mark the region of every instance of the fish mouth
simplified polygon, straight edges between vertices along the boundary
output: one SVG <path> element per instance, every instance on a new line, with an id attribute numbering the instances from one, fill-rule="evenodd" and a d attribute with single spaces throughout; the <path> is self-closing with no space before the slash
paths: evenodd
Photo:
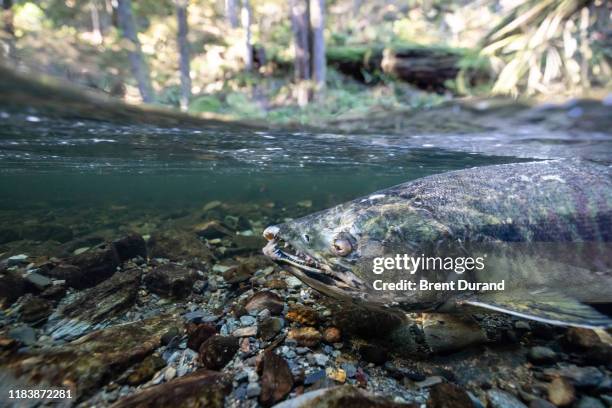
<path id="1" fill-rule="evenodd" d="M 275 226 L 266 228 L 264 232 L 264 236 L 268 241 L 267 245 L 262 249 L 263 254 L 276 261 L 286 263 L 293 266 L 292 273 L 302 280 L 307 281 L 315 280 L 325 285 L 353 291 L 365 287 L 364 283 L 349 269 L 340 266 L 332 267 L 295 248 L 291 243 L 283 239 L 279 234 L 279 228 Z"/>

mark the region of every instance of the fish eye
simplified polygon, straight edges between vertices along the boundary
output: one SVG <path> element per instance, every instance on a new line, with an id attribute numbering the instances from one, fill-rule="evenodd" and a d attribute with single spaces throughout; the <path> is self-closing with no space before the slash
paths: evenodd
<path id="1" fill-rule="evenodd" d="M 349 239 L 345 237 L 341 236 L 334 239 L 332 243 L 331 249 L 333 253 L 339 256 L 346 256 L 352 252 L 353 248 L 351 243 Z"/>
<path id="2" fill-rule="evenodd" d="M 306 243 L 309 243 L 310 241 L 310 236 L 307 234 L 303 234 L 303 238 Z"/>

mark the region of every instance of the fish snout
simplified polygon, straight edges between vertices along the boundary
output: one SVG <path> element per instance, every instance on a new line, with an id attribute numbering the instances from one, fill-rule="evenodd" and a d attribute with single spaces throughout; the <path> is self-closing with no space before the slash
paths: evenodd
<path id="1" fill-rule="evenodd" d="M 263 236 L 266 240 L 271 241 L 275 240 L 277 238 L 279 231 L 279 227 L 274 225 L 266 228 L 263 233 Z"/>

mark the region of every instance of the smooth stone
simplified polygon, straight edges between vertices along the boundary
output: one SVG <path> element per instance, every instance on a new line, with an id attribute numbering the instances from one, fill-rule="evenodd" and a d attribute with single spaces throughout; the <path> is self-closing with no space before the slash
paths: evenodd
<path id="1" fill-rule="evenodd" d="M 259 402 L 265 406 L 269 406 L 284 399 L 289 393 L 293 387 L 293 377 L 289 367 L 286 361 L 272 351 L 268 351 L 263 354 L 262 363 L 261 385 L 262 389 L 259 398 Z"/>
<path id="2" fill-rule="evenodd" d="M 549 401 L 553 403 L 554 405 L 562 407 L 570 405 L 576 399 L 574 386 L 566 379 L 561 377 L 557 377 L 549 384 L 547 388 Z"/>
<path id="3" fill-rule="evenodd" d="M 232 336 L 225 336 L 215 335 L 208 339 L 200 346 L 199 353 L 199 358 L 204 367 L 214 370 L 220 370 L 232 359 L 238 350 L 239 346 L 237 338 Z"/>
<path id="4" fill-rule="evenodd" d="M 43 290 L 52 285 L 53 283 L 51 279 L 45 276 L 35 272 L 31 272 L 24 275 L 24 280 L 29 283 L 35 286 L 39 290 Z"/>
<path id="5" fill-rule="evenodd" d="M 576 408 L 606 408 L 604 404 L 598 399 L 593 397 L 587 396 L 583 396 L 578 402 L 576 405 Z"/>
<path id="6" fill-rule="evenodd" d="M 262 390 L 260 385 L 256 382 L 252 382 L 247 385 L 246 392 L 246 394 L 248 398 L 252 398 L 256 397 L 260 395 Z"/>
<path id="7" fill-rule="evenodd" d="M 20 325 L 12 328 L 8 331 L 8 335 L 12 338 L 27 346 L 32 345 L 36 343 L 36 334 L 35 330 L 31 327 L 26 325 Z"/>
<path id="8" fill-rule="evenodd" d="M 499 389 L 490 389 L 486 394 L 487 400 L 491 408 L 527 408 L 527 406 L 520 401 L 515 397 L 507 392 Z"/>
<path id="9" fill-rule="evenodd" d="M 272 315 L 280 315 L 284 308 L 284 302 L 279 295 L 272 292 L 266 291 L 255 293 L 246 303 L 245 306 L 246 311 L 250 314 L 253 313 L 258 313 L 267 308 Z"/>
<path id="10" fill-rule="evenodd" d="M 530 349 L 527 356 L 530 361 L 534 363 L 551 363 L 557 361 L 557 353 L 548 347 L 536 346 Z"/>
<path id="11" fill-rule="evenodd" d="M 111 408 L 124 408 L 147 407 L 155 408 L 178 407 L 195 407 L 218 408 L 224 407 L 225 397 L 231 392 L 231 378 L 225 374 L 207 370 L 201 369 L 194 372 L 168 382 L 145 389 L 123 398 L 115 403 Z"/>
<path id="12" fill-rule="evenodd" d="M 454 384 L 444 383 L 440 383 L 431 387 L 429 391 L 429 397 L 427 403 L 427 408 L 472 408 L 474 406 L 470 397 L 466 391 L 460 387 Z"/>

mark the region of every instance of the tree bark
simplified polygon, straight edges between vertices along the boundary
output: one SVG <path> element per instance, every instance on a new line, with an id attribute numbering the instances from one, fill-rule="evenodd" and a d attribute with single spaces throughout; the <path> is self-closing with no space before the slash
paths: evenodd
<path id="1" fill-rule="evenodd" d="M 180 79 L 181 86 L 180 103 L 181 110 L 186 111 L 188 108 L 189 102 L 191 95 L 190 60 L 189 44 L 187 39 L 188 33 L 187 8 L 188 4 L 188 0 L 176 0 L 176 8 L 178 24 L 178 35 L 179 57 Z"/>
<path id="2" fill-rule="evenodd" d="M 101 25 L 101 21 L 99 11 L 95 0 L 91 0 L 90 5 L 90 9 L 92 25 L 92 31 L 94 36 L 94 40 L 98 45 L 103 43 L 103 37 Z"/>
<path id="3" fill-rule="evenodd" d="M 326 67 L 325 44 L 324 36 L 325 18 L 325 0 L 310 0 L 310 20 L 312 32 L 312 70 L 314 82 L 318 90 L 325 87 L 326 75 Z"/>
<path id="4" fill-rule="evenodd" d="M 14 30 L 13 17 L 13 9 L 12 11 L 13 4 L 13 0 L 2 0 L 2 6 L 3 12 L 2 10 L 3 17 L 2 15 L 3 23 L 3 30 L 13 38 L 15 34 Z"/>
<path id="5" fill-rule="evenodd" d="M 238 20 L 237 13 L 236 0 L 225 0 L 225 4 L 226 16 L 232 28 L 237 28 L 238 26 Z"/>
<path id="6" fill-rule="evenodd" d="M 242 24 L 244 28 L 245 32 L 245 69 L 248 71 L 252 71 L 253 67 L 253 52 L 251 27 L 252 19 L 251 9 L 250 5 L 249 0 L 242 0 Z"/>
<path id="7" fill-rule="evenodd" d="M 309 80 L 311 76 L 310 73 L 310 56 L 308 16 L 307 4 L 305 0 L 291 0 L 290 3 L 292 28 L 294 37 L 295 57 L 295 76 L 296 80 Z"/>
<path id="8" fill-rule="evenodd" d="M 132 68 L 133 74 L 137 80 L 138 86 L 142 99 L 145 103 L 150 103 L 154 101 L 154 94 L 150 78 L 149 70 L 143 55 L 140 42 L 138 38 L 132 12 L 132 5 L 131 0 L 118 0 L 117 13 L 119 25 L 122 31 L 123 37 L 131 43 L 128 51 L 130 63 Z"/>

